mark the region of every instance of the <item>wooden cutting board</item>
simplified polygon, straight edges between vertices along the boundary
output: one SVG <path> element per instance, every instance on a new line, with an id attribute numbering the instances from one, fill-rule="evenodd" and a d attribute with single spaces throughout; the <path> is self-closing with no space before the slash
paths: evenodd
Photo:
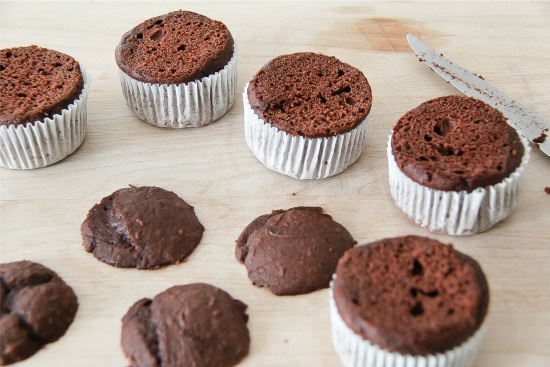
<path id="1" fill-rule="evenodd" d="M 507 220 L 481 235 L 457 238 L 432 234 L 412 224 L 395 206 L 388 190 L 385 143 L 392 126 L 404 112 L 433 97 L 459 93 L 419 62 L 407 45 L 403 34 L 408 31 L 550 119 L 550 3 L 390 3 L 292 2 L 146 3 L 124 2 L 50 3 L 1 3 L 0 8 L 0 48 L 35 44 L 65 52 L 80 61 L 94 77 L 88 107 L 88 134 L 82 146 L 72 156 L 53 166 L 31 171 L 0 170 L 0 256 L 2 262 L 26 259 L 41 262 L 58 272 L 76 290 L 81 304 L 75 321 L 64 337 L 17 366 L 128 366 L 119 345 L 121 317 L 137 299 L 153 296 L 171 285 L 206 281 L 224 289 L 249 305 L 252 346 L 242 366 L 337 366 L 339 362 L 331 346 L 327 290 L 296 297 L 275 297 L 269 291 L 252 286 L 244 268 L 234 259 L 234 240 L 252 219 L 273 209 L 316 204 L 345 226 L 360 243 L 406 234 L 428 235 L 441 240 L 476 258 L 486 271 L 492 291 L 487 335 L 477 362 L 478 366 L 550 366 L 550 196 L 543 191 L 550 183 L 550 158 L 535 150 L 525 174 L 519 204 Z M 299 181 L 269 171 L 255 159 L 243 140 L 241 91 L 245 83 L 266 62 L 277 55 L 300 51 L 313 51 L 333 55 L 365 72 L 375 95 L 363 154 L 355 165 L 336 177 L 319 181 Z M 211 126 L 193 130 L 165 130 L 149 126 L 133 116 L 123 100 L 113 51 L 123 33 L 148 18 L 183 7 L 225 22 L 239 46 L 238 99 L 229 113 Z M 99 262 L 81 248 L 80 225 L 92 205 L 115 190 L 128 185 L 156 185 L 174 191 L 193 206 L 206 229 L 203 241 L 185 263 L 153 271 L 121 270 Z"/>

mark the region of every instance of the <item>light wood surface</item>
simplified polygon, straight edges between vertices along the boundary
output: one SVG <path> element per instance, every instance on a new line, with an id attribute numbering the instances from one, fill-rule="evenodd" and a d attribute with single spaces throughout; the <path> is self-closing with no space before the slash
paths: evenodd
<path id="1" fill-rule="evenodd" d="M 58 272 L 75 290 L 81 303 L 75 321 L 65 336 L 17 366 L 128 366 L 119 345 L 121 317 L 136 300 L 157 294 L 169 286 L 200 281 L 219 286 L 249 305 L 251 350 L 242 366 L 336 366 L 340 364 L 331 346 L 327 290 L 296 297 L 276 297 L 267 290 L 252 286 L 243 267 L 234 259 L 234 240 L 252 219 L 273 209 L 304 205 L 320 205 L 361 243 L 404 234 L 428 235 L 449 243 L 478 260 L 487 274 L 492 292 L 487 334 L 476 366 L 550 366 L 550 197 L 543 188 L 550 185 L 550 158 L 535 150 L 525 174 L 519 203 L 510 218 L 483 234 L 458 238 L 432 234 L 412 224 L 395 206 L 388 190 L 385 143 L 392 126 L 404 112 L 433 97 L 459 93 L 421 63 L 407 46 L 404 35 L 407 31 L 550 119 L 550 3 L 515 2 L 511 3 L 270 2 L 86 3 L 0 3 L 0 8 L 0 48 L 35 44 L 65 52 L 80 61 L 94 77 L 88 107 L 88 134 L 82 146 L 72 156 L 53 166 L 31 171 L 0 170 L 0 256 L 2 262 L 28 259 L 42 263 Z M 319 181 L 300 181 L 271 172 L 255 159 L 243 139 L 241 91 L 244 85 L 263 64 L 277 55 L 299 51 L 313 51 L 333 55 L 363 70 L 372 87 L 374 99 L 363 155 L 354 166 L 336 177 Z M 192 130 L 164 130 L 150 126 L 134 117 L 122 97 L 113 51 L 122 34 L 145 19 L 183 7 L 222 21 L 229 27 L 240 48 L 237 101 L 229 113 L 211 126 Z M 206 229 L 202 242 L 185 263 L 153 271 L 121 270 L 100 262 L 81 248 L 80 225 L 92 205 L 115 190 L 128 185 L 155 185 L 174 191 L 192 205 Z"/>

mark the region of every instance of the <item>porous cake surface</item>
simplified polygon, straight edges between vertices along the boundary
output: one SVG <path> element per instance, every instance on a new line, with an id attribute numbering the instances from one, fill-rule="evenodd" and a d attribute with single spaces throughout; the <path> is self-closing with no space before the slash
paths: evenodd
<path id="1" fill-rule="evenodd" d="M 266 64 L 251 80 L 248 87 L 247 95 L 251 107 L 260 118 L 287 133 L 297 136 L 304 136 L 310 138 L 332 136 L 350 131 L 361 123 L 367 117 L 372 105 L 372 92 L 369 84 L 362 72 L 336 58 L 314 53 L 296 53 L 277 57 Z"/>
<path id="2" fill-rule="evenodd" d="M 125 34 L 116 49 L 116 61 L 121 70 L 134 79 L 144 82 L 166 84 L 180 84 L 202 79 L 224 68 L 233 55 L 234 42 L 230 32 L 223 23 L 193 12 L 179 10 L 146 20 Z"/>
<path id="3" fill-rule="evenodd" d="M 60 113 L 78 98 L 84 83 L 79 64 L 75 59 L 62 53 L 33 45 L 32 46 L 4 49 L 0 51 L 0 125 L 15 125 L 44 120 Z"/>
<path id="4" fill-rule="evenodd" d="M 339 313 L 347 326 L 357 334 L 382 348 L 404 354 L 421 355 L 443 352 L 461 344 L 476 332 L 486 316 L 489 299 L 489 294 L 487 281 L 478 263 L 473 259 L 457 251 L 453 247 L 425 237 L 407 236 L 381 240 L 370 244 L 357 247 L 346 252 L 339 261 L 333 288 L 334 299 Z"/>
<path id="5" fill-rule="evenodd" d="M 397 164 L 401 171 L 415 182 L 434 189 L 446 191 L 458 191 L 465 190 L 470 192 L 479 187 L 484 187 L 497 184 L 510 175 L 520 164 L 525 149 L 516 131 L 508 125 L 502 113 L 481 101 L 470 97 L 454 96 L 445 96 L 428 101 L 403 115 L 394 127 L 391 141 L 393 153 Z"/>

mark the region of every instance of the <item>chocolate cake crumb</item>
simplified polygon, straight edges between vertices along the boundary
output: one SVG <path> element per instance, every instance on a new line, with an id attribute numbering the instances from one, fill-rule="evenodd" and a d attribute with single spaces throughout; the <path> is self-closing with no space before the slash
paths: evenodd
<path id="1" fill-rule="evenodd" d="M 191 82 L 210 75 L 222 69 L 229 61 L 233 54 L 234 41 L 227 27 L 222 23 L 192 12 L 180 10 L 146 20 L 125 34 L 116 49 L 116 61 L 119 67 L 131 77 L 142 82 L 176 84 Z"/>
<path id="2" fill-rule="evenodd" d="M 541 144 L 546 141 L 547 135 L 547 134 L 543 132 L 540 136 L 534 139 L 533 138 L 533 143 L 537 144 Z"/>
<path id="3" fill-rule="evenodd" d="M 250 81 L 247 93 L 250 105 L 256 114 L 266 122 L 291 135 L 311 138 L 332 136 L 350 131 L 361 123 L 367 117 L 372 105 L 372 92 L 369 84 L 362 72 L 336 58 L 314 53 L 296 53 L 277 57 L 266 64 Z"/>
<path id="4" fill-rule="evenodd" d="M 484 77 L 475 73 L 472 74 L 474 75 L 480 79 L 485 80 Z"/>
<path id="5" fill-rule="evenodd" d="M 78 99 L 84 83 L 79 64 L 76 60 L 66 54 L 33 45 L 26 47 L 20 47 L 0 50 L 0 125 L 20 124 L 31 123 L 53 117 Z"/>
<path id="6" fill-rule="evenodd" d="M 448 96 L 428 101 L 403 115 L 395 126 L 391 140 L 392 150 L 397 164 L 401 171 L 414 181 L 433 189 L 447 191 L 472 191 L 479 187 L 484 187 L 496 184 L 508 177 L 520 164 L 525 149 L 516 131 L 508 125 L 502 113 L 481 101 L 470 97 Z"/>
<path id="7" fill-rule="evenodd" d="M 549 194 L 550 196 L 550 187 L 545 187 L 544 192 L 545 190 L 546 194 Z"/>
<path id="8" fill-rule="evenodd" d="M 339 261 L 333 288 L 334 299 L 339 314 L 350 329 L 363 338 L 382 348 L 404 354 L 423 355 L 443 352 L 461 344 L 477 331 L 485 319 L 489 302 L 488 283 L 479 264 L 473 259 L 457 251 L 453 247 L 425 237 L 407 236 L 385 239 L 348 250 Z"/>

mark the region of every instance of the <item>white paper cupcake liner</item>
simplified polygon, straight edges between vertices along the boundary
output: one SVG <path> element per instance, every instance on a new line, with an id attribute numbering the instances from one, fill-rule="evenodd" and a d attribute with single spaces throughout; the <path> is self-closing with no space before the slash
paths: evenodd
<path id="1" fill-rule="evenodd" d="M 119 68 L 119 74 L 123 93 L 127 104 L 137 117 L 152 125 L 159 127 L 174 128 L 203 127 L 210 124 L 225 114 L 232 106 L 235 100 L 237 76 L 237 49 L 235 46 L 233 56 L 223 69 L 200 80 L 181 84 L 158 84 L 142 82 L 132 78 Z"/>
<path id="2" fill-rule="evenodd" d="M 415 182 L 403 173 L 398 167 L 392 152 L 390 134 L 387 146 L 388 168 L 390 190 L 397 206 L 403 211 L 417 224 L 433 232 L 438 232 L 450 235 L 471 235 L 485 231 L 508 216 L 517 202 L 521 178 L 530 156 L 530 149 L 527 140 L 520 136 L 525 149 L 520 166 L 508 177 L 496 185 L 476 189 L 469 193 L 464 190 L 459 192 L 435 190 Z"/>
<path id="3" fill-rule="evenodd" d="M 329 293 L 330 312 L 331 316 L 332 339 L 334 347 L 343 365 L 347 367 L 472 367 L 486 332 L 486 327 L 485 323 L 466 341 L 462 344 L 444 353 L 420 356 L 404 355 L 400 353 L 388 351 L 364 339 L 348 327 L 339 314 L 333 296 L 333 283 L 331 282 Z"/>
<path id="4" fill-rule="evenodd" d="M 74 152 L 82 143 L 86 135 L 87 119 L 87 101 L 91 83 L 91 77 L 82 66 L 80 66 L 84 83 L 82 91 L 79 98 L 58 114 L 40 121 L 17 125 L 0 125 L 0 155 L 2 167 L 13 169 L 33 169 L 48 166 L 61 160 Z"/>
<path id="5" fill-rule="evenodd" d="M 316 138 L 310 138 L 292 135 L 280 130 L 259 118 L 249 104 L 247 94 L 248 82 L 244 89 L 243 97 L 244 115 L 244 128 L 246 141 L 256 158 L 268 168 L 276 172 L 299 179 L 323 179 L 341 173 L 355 162 L 361 154 L 364 147 L 368 115 L 357 127 L 346 133 L 330 137 Z"/>

